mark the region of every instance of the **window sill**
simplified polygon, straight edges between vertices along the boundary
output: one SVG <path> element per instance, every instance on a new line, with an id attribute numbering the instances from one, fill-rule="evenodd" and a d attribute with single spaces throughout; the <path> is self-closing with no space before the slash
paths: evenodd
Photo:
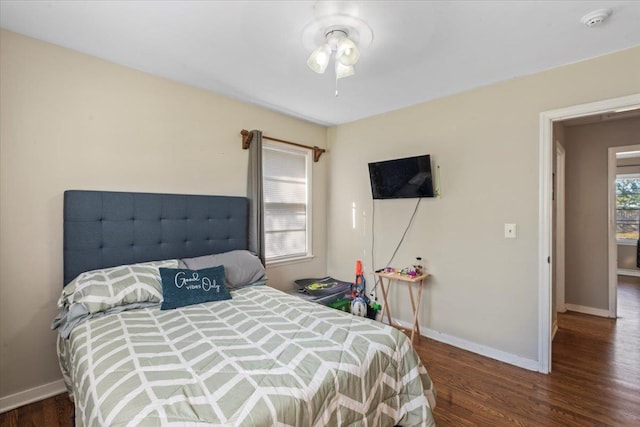
<path id="1" fill-rule="evenodd" d="M 638 244 L 637 240 L 617 240 L 617 245 L 628 246 L 635 246 Z"/>
<path id="2" fill-rule="evenodd" d="M 295 257 L 278 259 L 272 260 L 271 261 L 267 260 L 266 263 L 266 267 L 278 267 L 286 265 L 299 263 L 304 262 L 308 262 L 314 259 L 316 257 L 312 254 L 307 254 L 307 255 Z"/>

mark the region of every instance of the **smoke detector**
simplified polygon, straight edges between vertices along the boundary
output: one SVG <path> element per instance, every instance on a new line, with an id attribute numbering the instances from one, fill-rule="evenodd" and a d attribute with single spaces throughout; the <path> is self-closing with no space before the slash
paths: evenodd
<path id="1" fill-rule="evenodd" d="M 605 21 L 610 17 L 612 13 L 612 9 L 599 9 L 589 13 L 585 15 L 581 18 L 581 22 L 585 25 L 589 27 L 593 27 L 601 25 Z"/>

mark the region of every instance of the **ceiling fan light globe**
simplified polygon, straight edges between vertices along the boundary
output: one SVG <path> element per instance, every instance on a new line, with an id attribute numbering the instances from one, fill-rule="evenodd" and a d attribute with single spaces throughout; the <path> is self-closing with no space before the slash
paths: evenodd
<path id="1" fill-rule="evenodd" d="M 336 78 L 339 79 L 351 76 L 355 74 L 355 71 L 353 66 L 352 65 L 348 65 L 348 66 L 343 64 L 339 61 L 335 61 L 335 68 Z"/>
<path id="2" fill-rule="evenodd" d="M 359 59 L 360 55 L 359 50 L 353 41 L 347 37 L 343 37 L 345 38 L 340 39 L 337 45 L 336 52 L 336 57 L 343 65 L 348 66 L 354 65 Z"/>
<path id="3" fill-rule="evenodd" d="M 313 71 L 320 74 L 324 73 L 328 65 L 330 60 L 331 50 L 329 46 L 326 44 L 319 47 L 311 53 L 307 61 L 308 67 Z"/>

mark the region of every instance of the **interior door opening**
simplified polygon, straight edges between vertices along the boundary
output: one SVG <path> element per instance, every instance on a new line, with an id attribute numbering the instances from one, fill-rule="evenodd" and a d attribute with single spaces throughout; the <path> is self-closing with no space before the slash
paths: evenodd
<path id="1" fill-rule="evenodd" d="M 556 310 L 554 267 L 557 262 L 555 258 L 554 246 L 555 230 L 553 195 L 555 178 L 553 169 L 555 155 L 553 125 L 565 120 L 582 118 L 600 114 L 607 115 L 640 110 L 640 94 L 627 96 L 543 112 L 540 116 L 540 165 L 539 182 L 540 186 L 539 213 L 539 255 L 538 259 L 539 277 L 538 356 L 539 372 L 550 373 L 552 358 L 553 316 Z M 609 298 L 610 304 L 613 298 Z"/>

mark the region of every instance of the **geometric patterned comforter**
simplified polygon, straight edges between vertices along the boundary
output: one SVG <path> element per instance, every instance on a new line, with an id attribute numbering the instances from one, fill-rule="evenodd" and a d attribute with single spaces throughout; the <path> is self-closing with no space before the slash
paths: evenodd
<path id="1" fill-rule="evenodd" d="M 392 426 L 435 425 L 430 410 L 435 404 L 435 391 L 426 370 L 404 334 L 390 326 L 302 300 L 266 286 L 256 286 L 231 291 L 231 300 L 196 305 L 165 311 L 155 307 L 127 311 L 89 320 L 73 328 L 69 340 L 59 339 L 58 350 L 62 370 L 75 403 L 76 426 L 158 426 L 162 425 L 287 426 Z"/>

